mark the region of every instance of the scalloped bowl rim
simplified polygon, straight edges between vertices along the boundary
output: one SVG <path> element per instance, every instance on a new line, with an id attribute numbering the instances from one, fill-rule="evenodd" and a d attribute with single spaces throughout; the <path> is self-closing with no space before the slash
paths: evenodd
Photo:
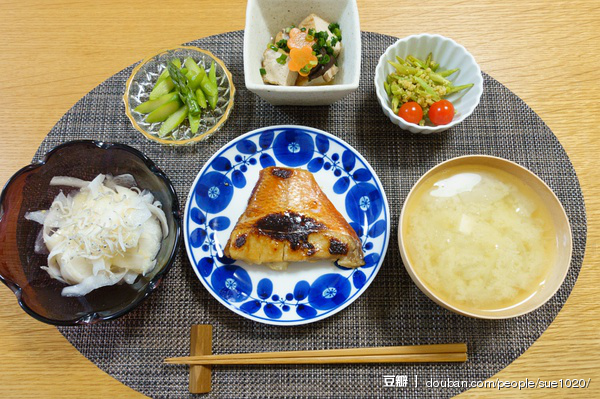
<path id="1" fill-rule="evenodd" d="M 137 65 L 135 66 L 126 82 L 126 87 L 125 92 L 122 98 L 125 106 L 125 112 L 134 128 L 144 135 L 147 139 L 166 145 L 187 145 L 199 142 L 209 137 L 221 128 L 229 117 L 234 104 L 235 90 L 232 74 L 221 59 L 217 57 L 211 52 L 195 46 L 185 46 L 181 45 L 164 49 L 145 58 Z M 177 49 L 194 50 L 207 55 L 221 66 L 228 80 L 230 89 L 230 96 L 228 104 L 223 114 L 216 124 L 212 128 L 205 132 L 192 138 L 183 140 L 167 140 L 151 134 L 138 124 L 132 114 L 129 104 L 130 91 L 133 80 L 141 68 L 156 57 L 170 51 L 177 50 Z"/>
<path id="2" fill-rule="evenodd" d="M 475 59 L 469 51 L 462 45 L 450 38 L 437 34 L 417 34 L 398 39 L 394 44 L 390 45 L 380 57 L 375 70 L 374 82 L 377 96 L 380 104 L 389 118 L 393 118 L 401 128 L 417 133 L 416 130 L 420 133 L 434 133 L 443 131 L 449 129 L 463 121 L 472 114 L 479 103 L 483 92 L 483 79 L 481 70 Z M 379 77 L 383 73 L 383 66 L 387 59 L 391 59 L 391 54 L 396 50 L 400 43 L 405 43 L 411 40 L 419 40 L 425 38 L 429 38 L 438 40 L 448 42 L 462 51 L 475 67 L 477 72 L 476 80 L 472 89 L 478 89 L 476 100 L 472 106 L 461 113 L 460 118 L 456 118 L 450 123 L 445 125 L 431 126 L 423 126 L 405 121 L 394 113 L 388 104 L 389 102 L 387 94 L 382 86 L 378 84 Z"/>
<path id="3" fill-rule="evenodd" d="M 0 274 L 0 279 L 14 294 L 20 307 L 28 314 L 34 318 L 45 323 L 58 326 L 86 325 L 115 319 L 128 313 L 138 306 L 154 291 L 159 287 L 162 280 L 175 261 L 178 246 L 181 239 L 181 216 L 177 194 L 170 180 L 166 175 L 152 160 L 139 150 L 125 144 L 106 142 L 94 140 L 74 140 L 56 146 L 50 150 L 39 160 L 23 167 L 13 174 L 5 184 L 0 195 L 0 221 L 4 214 L 3 204 L 5 195 L 10 184 L 20 175 L 31 170 L 43 167 L 53 157 L 55 153 L 67 147 L 83 144 L 92 144 L 99 148 L 108 151 L 112 148 L 117 148 L 127 151 L 140 158 L 152 173 L 161 179 L 166 185 L 173 199 L 172 215 L 176 228 L 174 245 L 164 266 L 146 285 L 144 295 L 139 297 L 128 306 L 119 311 L 99 319 L 96 312 L 89 312 L 82 316 L 69 320 L 57 320 L 44 317 L 31 309 L 22 299 L 22 288 L 18 285 Z"/>

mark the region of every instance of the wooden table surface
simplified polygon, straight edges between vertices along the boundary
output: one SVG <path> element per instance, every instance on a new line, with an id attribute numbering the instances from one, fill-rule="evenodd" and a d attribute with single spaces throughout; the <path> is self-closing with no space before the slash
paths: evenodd
<path id="1" fill-rule="evenodd" d="M 515 390 L 471 389 L 462 397 L 486 397 L 494 395 L 534 397 L 598 397 L 600 393 L 600 319 L 598 293 L 600 282 L 599 223 L 600 199 L 599 168 L 600 81 L 598 74 L 600 63 L 600 3 L 596 0 L 554 1 L 531 0 L 439 1 L 359 0 L 361 29 L 401 37 L 418 33 L 440 33 L 461 43 L 473 54 L 483 70 L 498 80 L 519 96 L 546 122 L 565 148 L 576 170 L 585 197 L 588 222 L 587 250 L 582 270 L 570 298 L 556 319 L 537 342 L 513 363 L 495 376 L 503 380 L 592 378 L 588 389 L 545 389 Z M 0 0 L 0 182 L 4 182 L 20 167 L 28 164 L 42 140 L 59 118 L 78 100 L 105 79 L 157 50 L 206 36 L 244 28 L 246 2 L 242 0 L 216 1 L 68 1 Z M 142 397 L 101 371 L 72 347 L 54 327 L 37 322 L 22 312 L 9 289 L 0 286 L 0 341 L 3 348 L 0 358 L 0 398 L 69 398 Z"/>

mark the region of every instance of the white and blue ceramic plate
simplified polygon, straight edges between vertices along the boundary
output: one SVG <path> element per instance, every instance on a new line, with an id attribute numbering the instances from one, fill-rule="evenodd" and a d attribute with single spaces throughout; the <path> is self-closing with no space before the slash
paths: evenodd
<path id="1" fill-rule="evenodd" d="M 218 151 L 204 166 L 196 178 L 189 193 L 184 216 L 184 236 L 186 249 L 193 268 L 203 285 L 223 305 L 242 316 L 258 322 L 275 325 L 300 325 L 321 320 L 342 310 L 358 298 L 372 282 L 380 269 L 388 246 L 390 230 L 390 217 L 388 203 L 381 183 L 368 162 L 352 147 L 340 139 L 326 132 L 304 126 L 272 126 L 253 131 L 236 138 Z M 263 265 L 253 265 L 223 257 L 223 249 L 237 221 L 246 208 L 249 197 L 258 179 L 260 170 L 269 166 L 280 166 L 306 169 L 312 172 L 317 182 L 336 208 L 349 222 L 361 239 L 366 265 L 356 269 L 347 269 L 330 262 L 292 262 L 285 271 L 274 271 Z"/>

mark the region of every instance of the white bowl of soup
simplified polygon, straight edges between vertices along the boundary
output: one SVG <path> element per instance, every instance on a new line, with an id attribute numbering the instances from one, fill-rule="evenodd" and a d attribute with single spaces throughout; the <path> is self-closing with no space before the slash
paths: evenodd
<path id="1" fill-rule="evenodd" d="M 560 287 L 569 268 L 572 252 L 572 236 L 568 218 L 559 200 L 548 186 L 537 176 L 525 168 L 511 161 L 491 156 L 474 155 L 454 158 L 437 165 L 420 178 L 411 190 L 404 203 L 399 224 L 399 242 L 402 259 L 407 271 L 417 286 L 436 303 L 452 311 L 466 316 L 488 319 L 499 319 L 515 317 L 533 311 L 548 301 Z"/>

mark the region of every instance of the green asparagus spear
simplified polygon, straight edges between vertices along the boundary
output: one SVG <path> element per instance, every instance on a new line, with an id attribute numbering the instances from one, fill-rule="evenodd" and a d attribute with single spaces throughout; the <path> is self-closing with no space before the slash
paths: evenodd
<path id="1" fill-rule="evenodd" d="M 200 86 L 207 98 L 209 97 L 218 95 L 218 91 L 217 86 L 212 83 L 209 78 L 205 76 L 202 80 Z"/>
<path id="2" fill-rule="evenodd" d="M 199 69 L 199 73 L 195 75 L 194 75 L 190 72 L 189 71 L 187 75 L 188 81 L 189 86 L 195 91 L 200 87 L 201 82 L 204 77 L 206 77 L 206 73 L 203 69 Z"/>
<path id="3" fill-rule="evenodd" d="M 188 109 L 187 105 L 182 105 L 179 109 L 169 116 L 165 122 L 161 126 L 158 133 L 159 137 L 164 137 L 180 125 L 185 119 L 188 115 Z"/>
<path id="4" fill-rule="evenodd" d="M 196 133 L 197 133 L 199 129 L 200 119 L 200 115 L 195 116 L 190 114 L 188 114 L 188 118 L 190 126 L 191 132 L 195 134 Z"/>
<path id="5" fill-rule="evenodd" d="M 187 67 L 188 71 L 196 75 L 200 73 L 200 68 L 196 62 L 192 59 L 188 57 L 184 61 L 185 66 Z"/>
<path id="6" fill-rule="evenodd" d="M 216 87 L 217 87 L 216 74 L 216 68 L 214 60 L 213 60 L 211 64 L 211 68 L 209 72 L 209 78 L 212 84 Z"/>
<path id="7" fill-rule="evenodd" d="M 195 96 L 193 92 L 188 85 L 187 79 L 183 73 L 177 68 L 175 64 L 168 62 L 167 65 L 171 79 L 172 79 L 175 86 L 178 89 L 181 100 L 187 105 L 189 113 L 193 115 L 198 115 L 201 113 L 201 109 L 196 100 Z"/>
<path id="8" fill-rule="evenodd" d="M 218 100 L 218 95 L 211 95 L 213 96 L 208 96 L 207 100 L 209 105 L 212 110 L 215 110 Z"/>
<path id="9" fill-rule="evenodd" d="M 164 80 L 168 77 L 169 77 L 168 68 L 165 68 L 162 72 L 157 81 L 155 84 L 155 86 Z M 178 59 L 173 59 L 172 62 L 174 62 L 177 67 L 180 68 L 181 68 L 181 61 Z"/>
<path id="10" fill-rule="evenodd" d="M 150 100 L 143 103 L 137 106 L 134 111 L 142 113 L 149 113 L 153 111 L 162 105 L 167 103 L 171 101 L 178 100 L 179 98 L 177 92 L 172 92 L 162 96 L 155 100 Z"/>
<path id="11" fill-rule="evenodd" d="M 155 110 L 148 114 L 146 118 L 146 122 L 150 123 L 161 122 L 165 120 L 172 114 L 178 110 L 181 105 L 179 98 L 175 100 L 167 103 L 159 107 Z"/>
<path id="12" fill-rule="evenodd" d="M 207 101 L 205 96 L 202 90 L 200 88 L 196 90 L 196 98 L 201 108 L 205 109 L 207 106 Z"/>
<path id="13" fill-rule="evenodd" d="M 167 94 L 175 87 L 171 77 L 167 77 L 166 79 L 155 85 L 149 96 L 150 100 L 154 100 L 166 94 Z"/>

